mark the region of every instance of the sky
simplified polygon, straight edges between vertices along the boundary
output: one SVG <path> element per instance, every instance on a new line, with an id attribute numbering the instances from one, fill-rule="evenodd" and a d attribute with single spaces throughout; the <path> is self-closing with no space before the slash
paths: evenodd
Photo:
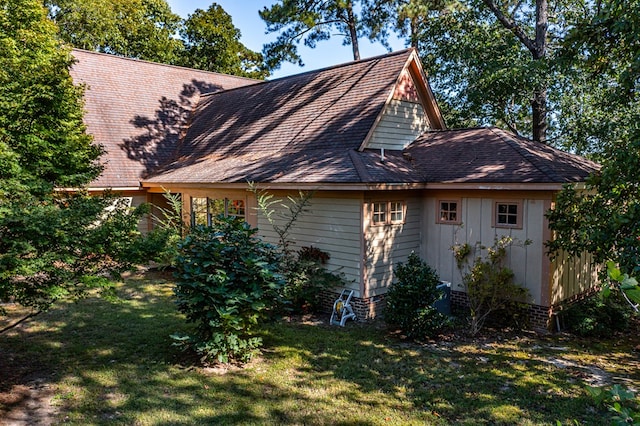
<path id="1" fill-rule="evenodd" d="M 277 0 L 167 0 L 173 12 L 185 18 L 197 9 L 206 10 L 214 1 L 222 7 L 232 18 L 233 23 L 241 32 L 241 41 L 245 46 L 254 51 L 261 52 L 264 44 L 277 38 L 277 33 L 265 34 L 266 25 L 258 15 L 258 11 L 277 2 Z M 316 49 L 310 49 L 301 44 L 297 47 L 305 66 L 301 68 L 296 64 L 284 63 L 281 68 L 273 73 L 269 78 L 276 78 L 330 66 L 351 61 L 353 58 L 351 46 L 342 46 L 342 36 L 336 36 L 326 41 L 318 42 Z M 379 43 L 373 44 L 366 40 L 360 38 L 359 42 L 361 59 L 384 54 L 388 51 Z M 392 50 L 399 50 L 405 47 L 402 41 L 395 39 L 391 41 Z"/>

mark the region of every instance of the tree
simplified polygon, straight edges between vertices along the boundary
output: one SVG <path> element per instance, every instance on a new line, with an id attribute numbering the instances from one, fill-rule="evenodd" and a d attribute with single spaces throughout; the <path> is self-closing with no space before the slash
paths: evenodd
<path id="1" fill-rule="evenodd" d="M 562 39 L 576 16 L 583 12 L 577 1 L 556 2 L 550 18 L 548 0 L 524 1 L 464 0 L 449 3 L 442 11 L 428 14 L 429 19 L 422 19 L 416 34 L 417 41 L 436 90 L 455 113 L 450 123 L 457 125 L 491 124 L 509 128 L 513 132 L 530 135 L 535 141 L 546 142 L 549 129 L 555 138 L 559 131 L 549 119 L 548 109 L 555 112 L 550 117 L 555 118 L 562 103 L 561 99 L 571 93 L 564 84 L 563 71 L 555 66 L 556 42 Z"/>
<path id="2" fill-rule="evenodd" d="M 263 78 L 269 75 L 264 68 L 262 55 L 247 48 L 240 42 L 240 32 L 233 24 L 230 16 L 218 4 L 214 3 L 206 11 L 198 9 L 186 19 L 180 30 L 180 34 L 184 42 L 185 46 L 180 62 L 182 65 L 194 68 L 255 78 Z"/>
<path id="3" fill-rule="evenodd" d="M 535 0 L 534 12 L 535 22 L 529 24 L 532 28 L 528 35 L 525 21 L 532 21 L 531 11 L 521 7 L 526 3 L 521 1 L 514 4 L 508 1 L 498 5 L 495 0 L 483 0 L 484 4 L 491 10 L 500 24 L 506 29 L 512 32 L 517 39 L 529 52 L 533 61 L 541 63 L 546 59 L 548 44 L 547 35 L 549 24 L 548 0 Z M 543 80 L 535 84 L 531 98 L 532 122 L 532 136 L 534 140 L 542 143 L 546 142 L 547 125 L 547 86 Z M 514 9 L 510 12 L 506 9 L 511 6 Z M 522 18 L 519 23 L 518 17 Z"/>
<path id="4" fill-rule="evenodd" d="M 173 64 L 178 60 L 182 47 L 182 42 L 174 37 L 182 22 L 179 16 L 173 13 L 165 0 L 46 0 L 45 2 L 49 7 L 51 17 L 59 27 L 62 38 L 74 47 L 141 59 Z"/>
<path id="5" fill-rule="evenodd" d="M 318 41 L 328 40 L 331 36 L 331 31 L 336 29 L 343 38 L 343 44 L 352 46 L 354 60 L 360 60 L 358 39 L 363 33 L 363 29 L 354 11 L 354 2 L 350 0 L 332 0 L 320 2 L 313 0 L 283 0 L 283 1 L 259 12 L 260 16 L 267 25 L 267 32 L 280 32 L 276 41 L 265 45 L 263 51 L 266 61 L 267 67 L 272 70 L 278 68 L 282 62 L 286 61 L 303 65 L 302 60 L 297 51 L 297 45 L 303 40 L 304 45 L 314 48 Z"/>
<path id="6" fill-rule="evenodd" d="M 585 190 L 579 190 L 572 186 L 565 187 L 558 197 L 555 209 L 548 213 L 550 228 L 555 232 L 555 239 L 548 244 L 552 255 L 563 249 L 574 256 L 586 252 L 593 254 L 594 262 L 603 264 L 610 260 L 615 262 L 623 274 L 638 276 L 640 271 L 640 156 L 640 79 L 638 71 L 640 67 L 640 50 L 637 45 L 640 38 L 640 1 L 607 0 L 600 3 L 600 9 L 592 16 L 580 21 L 566 38 L 564 54 L 569 58 L 579 53 L 580 65 L 600 86 L 600 123 L 590 129 L 596 130 L 590 136 L 598 141 L 599 156 L 603 168 L 587 181 Z M 593 141 L 584 141 L 585 146 L 591 145 Z"/>
<path id="7" fill-rule="evenodd" d="M 177 15 L 173 13 L 165 0 L 46 0 L 52 18 L 59 27 L 63 39 L 74 47 L 169 64 L 254 78 L 263 78 L 269 75 L 263 64 L 262 55 L 247 48 L 240 42 L 240 31 L 234 27 L 230 16 L 215 2 L 206 11 L 198 9 L 184 21 Z M 181 39 L 176 37 L 179 32 Z"/>
<path id="8" fill-rule="evenodd" d="M 105 274 L 127 265 L 127 258 L 135 259 L 133 242 L 138 238 L 136 227 L 141 210 L 133 214 L 115 204 L 112 198 L 90 197 L 81 189 L 102 172 L 99 160 L 102 151 L 86 133 L 83 121 L 82 89 L 74 86 L 68 71 L 72 63 L 70 52 L 58 39 L 56 26 L 47 18 L 46 10 L 38 0 L 0 0 L 0 302 L 13 301 L 32 309 L 28 317 L 47 309 L 58 299 L 83 296 L 89 289 L 106 285 Z M 62 188 L 75 188 L 71 192 Z"/>
<path id="9" fill-rule="evenodd" d="M 389 30 L 393 30 L 402 37 L 409 40 L 412 47 L 418 47 L 416 36 L 419 27 L 425 25 L 431 13 L 444 11 L 452 1 L 448 0 L 363 0 L 363 24 L 367 31 L 370 40 L 381 42 L 385 47 L 389 48 L 388 44 Z"/>

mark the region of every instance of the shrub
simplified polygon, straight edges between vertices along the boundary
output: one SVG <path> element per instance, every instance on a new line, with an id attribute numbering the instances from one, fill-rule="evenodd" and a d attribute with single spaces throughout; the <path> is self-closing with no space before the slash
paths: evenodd
<path id="1" fill-rule="evenodd" d="M 322 291 L 345 285 L 342 277 L 326 270 L 325 265 L 331 257 L 328 253 L 314 247 L 302 247 L 297 253 L 297 257 L 287 258 L 284 274 L 286 278 L 286 284 L 283 290 L 283 298 L 287 302 L 286 309 L 294 313 L 300 313 L 317 312 L 320 307 L 320 295 Z"/>
<path id="2" fill-rule="evenodd" d="M 605 406 L 611 414 L 611 424 L 616 426 L 621 425 L 636 425 L 640 424 L 640 403 L 636 391 L 621 385 L 616 384 L 609 388 L 595 387 L 588 386 L 587 389 L 597 406 Z"/>
<path id="3" fill-rule="evenodd" d="M 618 292 L 612 292 L 608 297 L 604 297 L 600 294 L 594 295 L 574 303 L 562 311 L 565 324 L 569 331 L 580 336 L 590 336 L 601 337 L 610 336 L 612 331 L 623 331 L 627 329 L 629 325 L 629 320 L 632 314 L 632 310 Z"/>
<path id="4" fill-rule="evenodd" d="M 452 247 L 458 267 L 463 275 L 462 281 L 468 298 L 471 318 L 470 331 L 472 335 L 477 334 L 489 318 L 499 319 L 500 325 L 519 326 L 526 320 L 526 305 L 525 300 L 529 297 L 528 290 L 514 283 L 514 272 L 504 265 L 507 255 L 507 248 L 514 244 L 514 240 L 509 237 L 504 237 L 495 240 L 491 247 L 487 247 L 477 244 L 473 249 L 468 243 Z M 474 252 L 475 258 L 470 266 L 469 256 Z M 486 250 L 486 256 L 482 256 L 482 250 Z M 525 241 L 524 245 L 530 243 Z"/>
<path id="5" fill-rule="evenodd" d="M 417 254 L 411 253 L 406 264 L 399 263 L 394 272 L 396 281 L 390 287 L 386 296 L 385 320 L 388 324 L 399 327 L 410 338 L 423 338 L 435 335 L 447 325 L 449 319 L 434 308 L 434 303 L 442 297 L 441 291 L 436 288 L 440 281 L 436 271 L 421 260 Z"/>
<path id="6" fill-rule="evenodd" d="M 276 303 L 278 294 L 284 283 L 283 277 L 278 273 L 279 256 L 271 245 L 264 243 L 255 236 L 256 230 L 240 219 L 219 216 L 212 227 L 199 226 L 194 228 L 178 246 L 179 255 L 176 260 L 176 284 L 175 292 L 178 309 L 186 315 L 188 321 L 196 324 L 196 334 L 188 336 L 173 336 L 179 345 L 192 348 L 205 359 L 216 359 L 220 362 L 238 361 L 246 362 L 258 353 L 261 342 L 255 331 L 268 312 Z"/>

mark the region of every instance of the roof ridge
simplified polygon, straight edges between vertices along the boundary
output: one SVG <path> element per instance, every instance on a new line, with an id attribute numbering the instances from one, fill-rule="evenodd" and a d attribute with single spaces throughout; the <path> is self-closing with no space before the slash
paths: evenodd
<path id="1" fill-rule="evenodd" d="M 351 161 L 355 168 L 358 175 L 362 182 L 369 182 L 372 180 L 371 176 L 367 170 L 361 159 L 359 158 L 357 150 L 351 148 L 348 152 Z"/>
<path id="2" fill-rule="evenodd" d="M 415 50 L 415 48 L 411 47 L 405 49 L 358 60 L 356 61 L 350 61 L 330 66 L 281 77 L 270 80 L 258 80 L 254 83 L 236 87 L 230 89 L 202 94 L 201 97 L 207 97 L 230 92 L 241 89 L 245 89 L 268 84 L 301 77 L 316 73 L 324 72 L 344 67 L 357 65 L 372 61 L 399 55 Z"/>
<path id="3" fill-rule="evenodd" d="M 411 47 L 400 50 L 389 52 L 382 54 L 370 57 L 357 60 L 349 61 L 313 70 L 309 70 L 304 72 L 281 77 L 271 80 L 267 80 L 264 82 L 274 82 L 290 78 L 300 77 L 305 75 L 318 72 L 322 72 L 347 66 L 350 66 L 381 59 L 399 55 L 415 50 L 415 48 Z"/>
<path id="4" fill-rule="evenodd" d="M 434 129 L 429 129 L 422 133 L 434 133 L 451 132 L 468 131 L 473 130 L 490 129 L 494 127 L 494 126 L 477 126 L 473 127 L 466 127 L 456 128 Z"/>
<path id="5" fill-rule="evenodd" d="M 73 47 L 72 50 L 72 55 L 74 51 L 107 57 L 120 60 L 124 60 L 147 64 L 161 67 L 172 68 L 192 71 L 234 78 L 258 82 L 263 82 L 263 80 L 258 80 L 253 78 L 217 72 L 188 67 L 157 62 L 141 59 L 122 56 L 108 53 L 100 52 L 77 48 Z"/>
<path id="6" fill-rule="evenodd" d="M 492 126 L 487 129 L 495 134 L 538 170 L 544 174 L 555 182 L 561 181 L 564 179 L 557 172 L 547 165 L 541 164 L 538 162 L 536 157 L 527 150 L 522 147 L 518 142 L 513 139 L 513 137 L 503 130 L 494 126 Z M 533 142 L 528 140 L 524 139 L 528 142 Z"/>

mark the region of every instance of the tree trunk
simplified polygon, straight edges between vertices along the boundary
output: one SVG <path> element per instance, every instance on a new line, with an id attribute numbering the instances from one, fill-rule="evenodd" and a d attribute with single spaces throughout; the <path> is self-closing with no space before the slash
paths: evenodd
<path id="1" fill-rule="evenodd" d="M 532 101 L 532 136 L 534 141 L 545 143 L 547 140 L 546 135 L 548 127 L 547 118 L 547 90 L 546 83 L 542 83 L 541 87 L 537 87 L 534 91 Z M 532 54 L 535 61 L 540 60 L 544 60 L 546 56 L 548 21 L 548 0 L 536 0 L 536 20 L 535 43 L 535 50 Z"/>
<path id="2" fill-rule="evenodd" d="M 349 29 L 349 33 L 353 52 L 353 57 L 355 61 L 360 60 L 360 55 L 359 50 L 358 39 L 355 16 L 353 12 L 353 4 L 350 0 L 346 5 L 347 19 L 347 24 Z"/>
<path id="3" fill-rule="evenodd" d="M 531 39 L 519 24 L 515 20 L 512 16 L 506 16 L 493 0 L 482 0 L 485 4 L 494 14 L 498 20 L 503 26 L 511 31 L 526 47 L 530 52 L 534 61 L 543 61 L 546 57 L 548 20 L 548 0 L 536 0 L 536 12 L 535 39 Z M 536 142 L 546 143 L 546 134 L 548 126 L 547 119 L 547 90 L 546 83 L 542 83 L 534 89 L 531 102 L 532 108 L 532 137 Z"/>
<path id="4" fill-rule="evenodd" d="M 531 100 L 532 112 L 532 134 L 533 140 L 542 143 L 546 143 L 546 135 L 548 127 L 547 118 L 547 93 L 546 88 L 540 88 L 534 92 L 532 102 Z"/>
<path id="5" fill-rule="evenodd" d="M 410 39 L 411 47 L 418 49 L 418 39 L 417 35 L 418 31 L 418 17 L 413 15 L 410 19 Z"/>

